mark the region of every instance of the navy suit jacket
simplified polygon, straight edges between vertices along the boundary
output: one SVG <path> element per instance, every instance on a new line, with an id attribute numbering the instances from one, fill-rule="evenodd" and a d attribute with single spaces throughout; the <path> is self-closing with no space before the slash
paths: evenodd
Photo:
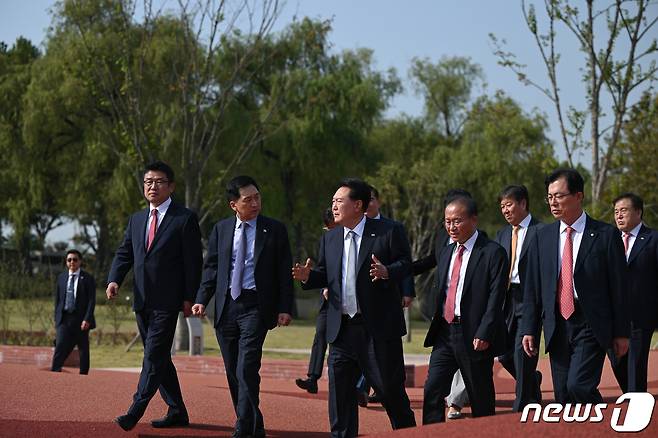
<path id="1" fill-rule="evenodd" d="M 629 275 L 631 318 L 635 327 L 651 330 L 655 330 L 658 320 L 658 232 L 642 225 L 631 250 L 628 261 Z"/>
<path id="2" fill-rule="evenodd" d="M 120 286 L 128 272 L 132 267 L 134 275 L 133 285 L 134 295 L 133 307 L 135 311 L 148 310 L 181 311 L 183 301 L 193 301 L 200 279 L 202 260 L 202 251 L 199 226 L 196 214 L 184 207 L 172 202 L 157 230 L 151 249 L 147 252 L 145 242 L 147 221 L 149 214 L 149 208 L 135 213 L 130 218 L 121 244 L 116 252 L 108 278 L 108 282 L 117 282 Z"/>
<path id="3" fill-rule="evenodd" d="M 593 333 L 602 348 L 612 348 L 612 337 L 630 337 L 630 322 L 628 308 L 627 269 L 622 240 L 619 232 L 616 228 L 587 216 L 586 222 L 573 273 L 578 302 Z M 551 351 L 553 337 L 559 312 L 557 304 L 557 294 L 559 270 L 558 261 L 560 220 L 540 229 L 529 250 L 527 273 L 524 286 L 524 315 L 522 319 L 523 334 L 531 335 L 537 334 L 542 314 L 547 353 Z"/>
<path id="4" fill-rule="evenodd" d="M 543 228 L 544 224 L 540 222 L 532 215 L 520 252 L 517 247 L 517 255 L 519 262 L 518 267 L 521 290 L 518 293 L 514 298 L 518 301 L 522 302 L 523 298 L 522 288 L 526 270 L 527 268 L 527 258 L 528 250 L 531 241 L 535 238 L 537 231 Z M 503 247 L 507 253 L 508 259 L 511 264 L 511 252 L 512 226 L 508 224 L 499 230 L 496 235 L 495 241 Z"/>
<path id="5" fill-rule="evenodd" d="M 500 245 L 479 234 L 475 242 L 466 270 L 460 305 L 461 315 L 461 323 L 467 350 L 472 358 L 476 358 L 483 355 L 500 355 L 505 349 L 506 328 L 503 317 L 503 304 L 507 287 L 509 264 L 504 250 Z M 456 243 L 453 243 L 442 248 L 437 255 L 436 283 L 438 302 L 437 308 L 424 342 L 425 347 L 433 347 L 437 343 L 439 330 L 448 327 L 444 317 L 444 308 L 447 295 L 447 280 L 451 259 Z M 478 352 L 473 349 L 472 342 L 476 338 L 489 342 L 490 346 L 487 350 Z"/>
<path id="6" fill-rule="evenodd" d="M 406 330 L 398 285 L 410 273 L 410 250 L 405 231 L 398 222 L 389 222 L 367 218 L 359 249 L 356 270 L 356 288 L 357 300 L 369 334 L 375 339 L 386 340 L 398 339 L 406 334 Z M 327 287 L 329 291 L 326 337 L 329 343 L 334 342 L 340 330 L 342 315 L 342 268 L 344 237 L 344 227 L 338 226 L 323 235 L 320 242 L 318 263 L 311 271 L 307 282 L 302 284 L 303 289 L 315 289 Z M 372 281 L 369 272 L 373 253 L 387 267 L 389 279 Z"/>
<path id="7" fill-rule="evenodd" d="M 256 236 L 254 246 L 254 274 L 258 299 L 260 316 L 268 330 L 276 327 L 279 313 L 292 314 L 294 297 L 291 273 L 292 259 L 287 230 L 283 223 L 259 214 L 256 224 Z M 232 267 L 232 253 L 236 216 L 219 221 L 213 228 L 208 243 L 208 252 L 204 263 L 202 281 L 196 296 L 196 302 L 207 306 L 211 298 L 215 294 L 215 327 L 219 326 L 230 285 L 229 281 Z"/>
<path id="8" fill-rule="evenodd" d="M 96 328 L 94 313 L 96 298 L 96 283 L 94 277 L 84 270 L 81 270 L 77 288 L 75 303 L 75 315 L 79 318 L 80 322 L 85 321 L 90 322 L 90 329 Z M 56 326 L 61 324 L 65 306 L 66 294 L 69 278 L 69 272 L 66 271 L 59 274 L 56 281 L 56 286 L 54 296 L 54 317 Z"/>
<path id="9" fill-rule="evenodd" d="M 414 298 L 416 297 L 415 290 L 415 286 L 413 276 L 411 273 L 400 282 L 398 284 L 399 291 L 401 296 Z M 380 220 L 387 222 L 389 222 L 391 226 L 398 226 L 404 228 L 403 224 L 392 219 L 380 215 Z"/>

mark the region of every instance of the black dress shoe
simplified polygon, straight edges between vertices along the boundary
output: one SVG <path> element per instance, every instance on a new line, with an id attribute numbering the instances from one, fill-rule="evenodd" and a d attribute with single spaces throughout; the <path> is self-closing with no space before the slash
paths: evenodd
<path id="1" fill-rule="evenodd" d="M 376 392 L 372 392 L 374 393 L 368 397 L 368 401 L 371 403 L 381 403 L 381 399 L 377 393 Z"/>
<path id="2" fill-rule="evenodd" d="M 369 397 L 367 392 L 363 391 L 357 390 L 357 400 L 358 406 L 363 407 L 367 407 L 368 403 L 368 399 Z"/>
<path id="3" fill-rule="evenodd" d="M 296 379 L 295 382 L 298 387 L 305 390 L 310 393 L 315 395 L 318 391 L 317 380 L 315 379 L 310 378 L 308 379 Z"/>
<path id="4" fill-rule="evenodd" d="M 542 402 L 542 396 L 541 387 L 542 379 L 543 377 L 541 372 L 540 371 L 536 371 L 537 391 L 537 402 L 540 403 Z"/>
<path id="5" fill-rule="evenodd" d="M 155 428 L 181 427 L 189 425 L 189 416 L 182 414 L 172 414 L 159 419 L 153 420 L 150 424 Z"/>
<path id="6" fill-rule="evenodd" d="M 124 431 L 129 431 L 133 429 L 138 422 L 138 418 L 130 414 L 125 414 L 127 415 L 122 415 L 115 418 L 113 422 L 117 423 Z"/>

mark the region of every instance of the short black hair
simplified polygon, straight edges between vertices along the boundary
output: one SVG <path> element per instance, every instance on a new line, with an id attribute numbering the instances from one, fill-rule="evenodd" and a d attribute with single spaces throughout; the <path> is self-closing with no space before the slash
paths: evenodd
<path id="1" fill-rule="evenodd" d="M 614 199 L 612 203 L 613 207 L 615 206 L 617 202 L 623 199 L 629 199 L 632 205 L 635 210 L 641 210 L 641 219 L 643 215 L 643 207 L 644 203 L 641 197 L 631 192 L 626 192 L 621 194 Z"/>
<path id="2" fill-rule="evenodd" d="M 371 191 L 371 195 L 374 195 L 375 198 L 379 200 L 380 198 L 380 194 L 378 190 L 373 186 L 370 186 Z"/>
<path id="3" fill-rule="evenodd" d="M 478 213 L 476 201 L 472 197 L 466 196 L 460 196 L 458 195 L 449 200 L 445 207 L 454 203 L 464 206 L 469 217 L 476 216 Z"/>
<path id="4" fill-rule="evenodd" d="M 526 201 L 526 210 L 529 211 L 530 210 L 529 203 L 529 196 L 527 188 L 523 185 L 508 185 L 501 191 L 498 197 L 498 202 L 500 202 L 504 199 L 509 198 L 513 199 L 517 202 L 521 203 L 521 199 Z"/>
<path id="5" fill-rule="evenodd" d="M 443 201 L 443 205 L 444 209 L 449 204 L 457 197 L 463 197 L 472 198 L 471 193 L 464 189 L 458 188 L 454 188 L 447 191 Z"/>
<path id="6" fill-rule="evenodd" d="M 335 224 L 334 219 L 333 212 L 331 208 L 328 208 L 322 212 L 322 219 L 325 226 L 330 227 Z"/>
<path id="7" fill-rule="evenodd" d="M 570 168 L 561 168 L 554 171 L 545 178 L 545 186 L 547 191 L 550 184 L 562 178 L 566 180 L 568 189 L 570 194 L 574 194 L 580 192 L 584 192 L 584 179 L 577 170 Z"/>
<path id="8" fill-rule="evenodd" d="M 371 186 L 364 181 L 360 179 L 356 178 L 345 178 L 338 183 L 338 188 L 345 187 L 349 188 L 348 196 L 352 201 L 362 200 L 362 210 L 365 212 L 367 209 L 370 202 L 371 194 Z"/>
<path id="9" fill-rule="evenodd" d="M 143 172 L 143 175 L 150 171 L 159 171 L 165 173 L 169 183 L 175 182 L 175 177 L 173 169 L 167 164 L 161 161 L 155 161 L 146 165 Z"/>
<path id="10" fill-rule="evenodd" d="M 252 177 L 244 175 L 240 175 L 235 177 L 229 181 L 226 187 L 226 194 L 229 201 L 237 201 L 240 197 L 240 189 L 248 186 L 253 185 L 259 192 L 260 190 L 256 182 Z"/>
<path id="11" fill-rule="evenodd" d="M 78 258 L 81 261 L 83 257 L 82 256 L 81 252 L 76 249 L 70 249 L 66 251 L 65 259 L 67 259 L 69 254 L 75 254 Z"/>

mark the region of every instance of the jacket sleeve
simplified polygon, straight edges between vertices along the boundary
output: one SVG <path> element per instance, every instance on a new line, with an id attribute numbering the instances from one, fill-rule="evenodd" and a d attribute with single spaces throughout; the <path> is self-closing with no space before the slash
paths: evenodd
<path id="1" fill-rule="evenodd" d="M 54 306 L 53 315 L 54 321 L 57 321 L 57 310 L 59 302 L 59 274 L 56 278 L 55 284 L 54 295 Z"/>
<path id="2" fill-rule="evenodd" d="M 203 268 L 201 280 L 199 288 L 197 292 L 195 302 L 207 306 L 209 301 L 215 293 L 216 289 L 218 262 L 218 240 L 219 236 L 218 223 L 213 228 L 208 241 L 208 250 L 203 264 Z"/>
<path id="3" fill-rule="evenodd" d="M 120 285 L 121 285 L 126 275 L 132 267 L 134 262 L 134 256 L 132 244 L 132 222 L 134 215 L 130 217 L 130 218 L 124 234 L 123 241 L 115 253 L 115 254 L 107 281 L 108 283 L 115 282 Z"/>
<path id="4" fill-rule="evenodd" d="M 292 314 L 294 298 L 293 280 L 291 274 L 292 262 L 292 258 L 288 234 L 285 225 L 281 224 L 279 228 L 277 243 L 277 268 L 279 294 L 278 313 L 283 313 Z"/>
<path id="5" fill-rule="evenodd" d="M 485 312 L 475 333 L 476 338 L 490 342 L 494 341 L 496 333 L 496 329 L 502 318 L 502 310 L 506 292 L 507 284 L 508 263 L 506 254 L 503 248 L 496 244 L 496 248 L 488 250 L 492 252 L 489 258 L 489 262 L 487 267 L 488 271 L 489 285 L 488 283 L 489 292 L 487 304 Z"/>
<path id="6" fill-rule="evenodd" d="M 320 289 L 328 286 L 328 281 L 326 271 L 326 254 L 325 256 L 326 239 L 327 233 L 325 233 L 320 240 L 320 244 L 318 252 L 318 261 L 315 267 L 310 272 L 308 280 L 302 284 L 302 290 Z"/>
<path id="7" fill-rule="evenodd" d="M 185 281 L 184 301 L 194 301 L 201 279 L 201 271 L 203 262 L 200 230 L 196 214 L 190 213 L 183 227 L 183 234 L 182 245 Z"/>
<path id="8" fill-rule="evenodd" d="M 87 273 L 86 278 L 87 283 L 86 288 L 88 295 L 88 301 L 87 308 L 85 313 L 84 320 L 91 323 L 94 319 L 94 314 L 96 299 L 96 283 L 94 277 Z"/>
<path id="9" fill-rule="evenodd" d="M 386 266 L 389 275 L 389 279 L 398 283 L 402 281 L 410 274 L 411 268 L 411 253 L 409 244 L 404 227 L 400 224 L 397 224 L 389 231 L 390 235 L 390 249 L 391 251 L 390 258 L 392 262 Z"/>
<path id="10" fill-rule="evenodd" d="M 540 320 L 542 309 L 541 280 L 539 253 L 539 240 L 536 235 L 529 243 L 527 255 L 527 260 L 526 273 L 523 280 L 523 315 L 520 322 L 521 328 L 521 335 L 527 335 L 538 336 L 540 325 Z M 534 341 L 538 344 L 538 338 Z"/>

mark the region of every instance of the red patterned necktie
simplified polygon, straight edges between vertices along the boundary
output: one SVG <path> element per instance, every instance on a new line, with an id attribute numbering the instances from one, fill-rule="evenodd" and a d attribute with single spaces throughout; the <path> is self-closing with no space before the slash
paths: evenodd
<path id="1" fill-rule="evenodd" d="M 451 277 L 444 309 L 444 318 L 449 323 L 453 322 L 455 315 L 455 308 L 457 288 L 459 281 L 460 271 L 462 263 L 463 253 L 465 249 L 464 245 L 459 244 L 456 256 L 451 273 Z"/>
<path id="2" fill-rule="evenodd" d="M 147 252 L 151 247 L 157 230 L 158 214 L 158 210 L 154 208 L 151 212 L 151 217 L 152 215 L 151 222 L 149 228 L 149 230 L 147 242 Z"/>
<path id="3" fill-rule="evenodd" d="M 573 280 L 573 245 L 572 236 L 573 228 L 569 226 L 566 229 L 566 239 L 563 251 L 558 285 L 559 291 L 559 295 L 558 296 L 560 313 L 566 321 L 575 311 Z"/>

